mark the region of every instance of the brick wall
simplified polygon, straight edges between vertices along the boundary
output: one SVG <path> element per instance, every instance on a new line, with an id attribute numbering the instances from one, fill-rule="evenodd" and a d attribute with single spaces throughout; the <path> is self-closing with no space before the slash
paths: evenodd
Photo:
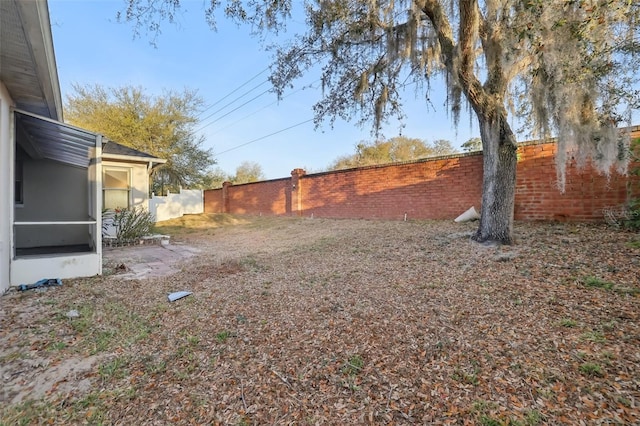
<path id="1" fill-rule="evenodd" d="M 640 185 L 637 176 L 623 176 L 614 171 L 608 177 L 600 174 L 588 164 L 580 170 L 572 159 L 567 167 L 565 191 L 561 193 L 558 189 L 554 156 L 557 148 L 555 143 L 526 145 L 519 148 L 520 157 L 518 162 L 515 207 L 515 218 L 523 220 L 556 220 L 595 221 L 603 219 L 603 208 L 623 205 L 628 199 L 630 189 L 636 190 L 632 196 L 640 196 L 638 189 Z M 631 164 L 629 168 L 640 167 L 640 164 Z M 640 132 L 636 132 L 636 137 L 640 137 Z"/>
<path id="2" fill-rule="evenodd" d="M 223 188 L 206 190 L 204 196 L 205 213 L 259 214 L 272 215 L 283 215 L 291 213 L 291 178 L 280 179 L 236 185 L 225 182 Z"/>
<path id="3" fill-rule="evenodd" d="M 370 218 L 401 219 L 406 213 L 408 218 L 429 218 L 438 219 L 454 217 L 474 204 L 479 207 L 481 196 L 482 156 L 478 154 L 385 166 L 377 166 L 305 176 L 301 179 L 302 205 L 301 214 L 307 216 L 343 218 Z"/>
<path id="4" fill-rule="evenodd" d="M 390 165 L 376 166 L 306 175 L 300 168 L 291 172 L 293 177 L 240 185 L 225 184 L 222 189 L 204 191 L 205 213 L 224 212 L 238 214 L 292 215 L 336 218 L 404 219 L 405 215 L 409 219 L 453 219 L 473 205 L 480 210 L 482 187 L 482 153 L 473 153 Z M 515 219 L 520 220 L 554 220 L 597 221 L 603 219 L 603 208 L 622 205 L 627 201 L 630 187 L 635 189 L 635 196 L 640 196 L 638 176 L 628 177 L 613 173 L 608 177 L 600 175 L 589 166 L 579 170 L 573 161 L 567 168 L 567 183 L 563 194 L 558 189 L 554 157 L 557 146 L 553 143 L 531 143 L 519 145 L 515 207 Z M 636 126 L 632 134 L 634 138 L 640 137 L 640 127 Z"/>

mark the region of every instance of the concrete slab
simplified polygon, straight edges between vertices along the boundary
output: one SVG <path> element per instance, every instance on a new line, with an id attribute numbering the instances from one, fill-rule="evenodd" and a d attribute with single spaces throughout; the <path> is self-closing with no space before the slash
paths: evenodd
<path id="1" fill-rule="evenodd" d="M 197 255 L 201 250 L 190 246 L 178 244 L 169 244 L 165 245 L 146 245 L 112 248 L 105 248 L 103 251 L 103 257 L 104 273 L 117 272 L 119 278 L 126 280 L 141 279 L 156 277 L 167 276 L 179 271 L 181 265 L 184 261 Z"/>

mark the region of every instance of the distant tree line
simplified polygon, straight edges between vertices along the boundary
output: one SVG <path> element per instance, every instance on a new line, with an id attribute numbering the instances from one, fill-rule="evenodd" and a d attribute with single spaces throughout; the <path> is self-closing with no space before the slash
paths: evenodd
<path id="1" fill-rule="evenodd" d="M 216 167 L 209 175 L 211 182 L 210 188 L 221 188 L 223 183 L 227 181 L 236 184 L 250 183 L 260 181 L 265 179 L 265 175 L 259 163 L 248 161 L 244 161 L 237 167 L 234 175 L 229 174 L 219 167 Z"/>
<path id="2" fill-rule="evenodd" d="M 330 164 L 328 170 L 336 170 L 382 164 L 415 160 L 425 158 L 453 154 L 457 151 L 448 140 L 440 139 L 430 143 L 422 139 L 398 136 L 385 140 L 380 140 L 372 142 L 362 141 L 356 145 L 354 154 L 339 157 Z"/>

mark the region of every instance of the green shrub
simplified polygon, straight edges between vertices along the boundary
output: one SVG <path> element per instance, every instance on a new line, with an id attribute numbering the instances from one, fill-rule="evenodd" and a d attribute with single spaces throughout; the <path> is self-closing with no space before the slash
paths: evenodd
<path id="1" fill-rule="evenodd" d="M 635 198 L 637 199 L 632 199 L 629 203 L 628 208 L 627 217 L 623 224 L 625 228 L 635 231 L 640 231 L 640 198 Z"/>
<path id="2" fill-rule="evenodd" d="M 628 204 L 627 218 L 623 223 L 626 228 L 636 231 L 640 231 L 640 198 L 632 198 Z M 630 170 L 630 175 L 640 176 L 640 138 L 631 141 L 630 149 L 630 162 L 635 162 L 636 166 Z M 630 183 L 629 192 L 634 193 Z M 634 188 L 637 190 L 640 188 Z"/>
<path id="3" fill-rule="evenodd" d="M 103 221 L 102 232 L 104 237 L 112 225 L 115 229 L 116 235 L 116 243 L 122 243 L 134 241 L 146 235 L 150 234 L 154 224 L 153 218 L 150 212 L 140 206 L 136 208 L 109 210 L 103 211 Z"/>

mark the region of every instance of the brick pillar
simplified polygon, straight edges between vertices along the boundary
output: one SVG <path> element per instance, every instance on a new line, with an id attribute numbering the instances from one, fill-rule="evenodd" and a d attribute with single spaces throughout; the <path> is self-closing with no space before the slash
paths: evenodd
<path id="1" fill-rule="evenodd" d="M 228 194 L 228 189 L 232 184 L 231 182 L 225 181 L 222 185 L 222 213 L 229 213 L 231 209 L 230 208 L 230 202 Z"/>
<path id="2" fill-rule="evenodd" d="M 291 214 L 294 216 L 301 216 L 303 208 L 302 207 L 302 188 L 301 186 L 302 182 L 302 178 L 306 173 L 304 169 L 296 168 L 291 173 Z"/>

